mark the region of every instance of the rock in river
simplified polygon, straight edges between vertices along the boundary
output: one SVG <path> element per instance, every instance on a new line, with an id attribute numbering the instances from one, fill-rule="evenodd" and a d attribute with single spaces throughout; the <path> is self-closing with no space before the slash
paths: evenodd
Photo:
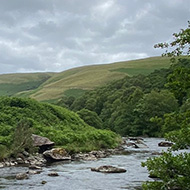
<path id="1" fill-rule="evenodd" d="M 25 173 L 19 173 L 16 175 L 16 179 L 19 180 L 28 179 L 29 178 L 27 174 Z"/>
<path id="2" fill-rule="evenodd" d="M 163 147 L 170 147 L 174 144 L 170 142 L 161 141 L 163 142 L 158 143 L 158 146 Z"/>
<path id="3" fill-rule="evenodd" d="M 47 175 L 50 176 L 55 177 L 60 175 L 56 172 L 52 172 Z"/>
<path id="4" fill-rule="evenodd" d="M 91 171 L 101 172 L 104 173 L 122 173 L 126 172 L 126 170 L 122 168 L 119 168 L 111 166 L 105 165 L 106 166 L 102 166 L 95 168 L 91 168 Z"/>
<path id="5" fill-rule="evenodd" d="M 43 153 L 43 154 L 45 158 L 50 160 L 51 161 L 58 161 L 67 160 L 71 160 L 71 156 L 69 156 L 67 152 L 66 153 L 65 149 L 61 148 L 53 148 L 55 149 L 48 150 Z"/>

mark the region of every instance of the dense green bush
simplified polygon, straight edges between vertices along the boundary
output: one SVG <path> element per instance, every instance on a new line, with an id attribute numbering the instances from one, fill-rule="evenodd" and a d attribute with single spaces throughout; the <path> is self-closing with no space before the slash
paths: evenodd
<path id="1" fill-rule="evenodd" d="M 103 123 L 99 116 L 98 116 L 96 112 L 91 111 L 87 109 L 83 109 L 77 112 L 77 113 L 80 117 L 82 119 L 88 124 L 91 126 L 95 127 L 96 128 L 101 129 L 103 127 Z"/>
<path id="2" fill-rule="evenodd" d="M 64 108 L 46 103 L 40 103 L 34 100 L 30 99 L 0 97 L 0 144 L 4 147 L 6 147 L 12 151 L 12 153 L 16 154 L 20 151 L 29 147 L 30 142 L 29 137 L 32 132 L 39 135 L 47 137 L 51 140 L 54 141 L 57 146 L 62 146 L 70 150 L 74 149 L 79 151 L 81 150 L 86 151 L 94 149 L 107 148 L 113 148 L 117 146 L 120 142 L 120 137 L 114 133 L 110 131 L 104 130 L 99 130 L 92 127 L 87 124 L 75 113 L 68 110 Z M 21 141 L 24 139 L 22 135 L 27 136 L 28 134 L 28 142 Z M 25 120 L 27 122 L 22 124 L 18 122 Z M 19 133 L 22 134 L 19 139 Z M 26 126 L 30 126 L 29 128 Z"/>
<path id="3" fill-rule="evenodd" d="M 181 190 L 189 190 L 190 188 L 190 154 L 186 153 L 182 153 L 178 155 L 171 154 L 173 153 L 171 152 L 164 152 L 162 156 L 154 158 L 155 159 L 148 159 L 145 164 L 144 162 L 142 165 L 147 167 L 149 171 L 150 175 L 155 176 L 160 179 L 159 181 L 147 182 L 143 185 L 143 189 L 146 190 L 168 190 L 172 189 L 172 190 L 176 189 Z"/>

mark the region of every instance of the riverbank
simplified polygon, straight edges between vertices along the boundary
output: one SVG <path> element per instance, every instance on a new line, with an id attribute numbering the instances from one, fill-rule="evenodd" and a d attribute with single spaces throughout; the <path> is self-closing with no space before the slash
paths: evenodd
<path id="1" fill-rule="evenodd" d="M 141 167 L 141 162 L 146 161 L 147 158 L 154 156 L 155 153 L 162 153 L 163 148 L 158 146 L 158 143 L 162 141 L 163 139 L 148 138 L 143 141 L 147 146 L 146 148 L 136 148 L 132 146 L 128 147 L 124 144 L 124 150 L 118 154 L 112 154 L 104 158 L 99 158 L 96 160 L 89 160 L 81 159 L 70 161 L 65 161 L 55 162 L 47 165 L 41 169 L 39 174 L 36 175 L 32 174 L 28 174 L 30 179 L 18 180 L 14 179 L 18 173 L 26 173 L 30 170 L 35 171 L 17 164 L 17 167 L 5 167 L 0 169 L 0 189 L 16 190 L 14 189 L 23 190 L 30 190 L 28 189 L 42 190 L 53 189 L 60 190 L 64 189 L 71 190 L 75 189 L 80 190 L 108 190 L 112 189 L 117 190 L 125 189 L 132 190 L 136 190 L 140 188 L 142 182 L 150 179 L 147 172 L 146 168 Z M 96 172 L 91 171 L 91 168 L 96 168 L 105 165 L 109 165 L 125 169 L 127 171 L 124 173 L 108 174 Z M 56 172 L 59 176 L 49 176 L 49 174 Z"/>
<path id="2" fill-rule="evenodd" d="M 44 153 L 37 153 L 33 155 L 29 154 L 28 152 L 24 151 L 23 153 L 18 155 L 17 158 L 8 158 L 1 162 L 0 163 L 0 168 L 6 167 L 17 166 L 25 166 L 36 165 L 42 167 L 42 166 L 46 166 L 47 162 L 49 164 L 48 162 L 55 162 L 51 160 L 46 158 L 43 154 Z M 87 153 L 81 153 L 83 152 L 78 153 L 74 153 L 70 155 L 67 156 L 69 156 L 71 161 L 78 161 L 82 160 L 89 161 L 93 161 L 101 158 L 105 158 L 111 155 L 117 154 L 121 154 L 124 149 L 124 148 L 121 144 L 120 146 L 114 149 L 107 149 L 95 151 L 91 151 Z"/>

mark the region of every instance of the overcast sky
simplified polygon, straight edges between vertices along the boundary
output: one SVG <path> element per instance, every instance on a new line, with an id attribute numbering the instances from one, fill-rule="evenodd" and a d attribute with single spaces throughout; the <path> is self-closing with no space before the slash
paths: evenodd
<path id="1" fill-rule="evenodd" d="M 49 71 L 58 72 L 71 68 L 86 65 L 109 63 L 120 61 L 136 59 L 160 55 L 161 51 L 153 48 L 155 43 L 167 41 L 172 39 L 172 34 L 187 26 L 187 21 L 190 20 L 190 0 L 0 0 L 0 73 L 31 72 L 45 72 Z"/>

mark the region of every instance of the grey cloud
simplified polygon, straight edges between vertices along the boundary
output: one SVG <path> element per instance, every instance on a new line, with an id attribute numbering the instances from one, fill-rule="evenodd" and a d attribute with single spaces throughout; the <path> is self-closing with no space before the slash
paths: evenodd
<path id="1" fill-rule="evenodd" d="M 107 0 L 103 1 L 97 0 L 93 1 L 85 0 L 34 0 L 30 1 L 22 0 L 0 0 L 0 73 L 19 72 L 50 71 L 60 71 L 74 67 L 85 65 L 106 63 L 125 60 L 141 58 L 151 56 L 160 55 L 162 51 L 153 49 L 154 44 L 161 41 L 166 41 L 170 39 L 172 34 L 187 26 L 187 21 L 190 15 L 189 0 L 159 0 L 136 0 L 132 1 L 128 0 Z"/>

